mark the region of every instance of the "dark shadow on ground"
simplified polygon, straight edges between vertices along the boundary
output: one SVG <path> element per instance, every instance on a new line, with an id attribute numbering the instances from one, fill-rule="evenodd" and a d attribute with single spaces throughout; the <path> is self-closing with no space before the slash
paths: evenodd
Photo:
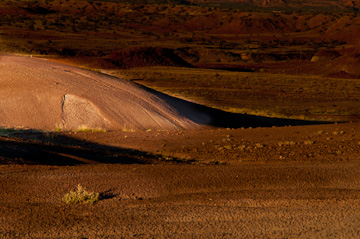
<path id="1" fill-rule="evenodd" d="M 234 72 L 246 72 L 251 73 L 256 71 L 255 69 L 238 67 L 210 67 L 206 69 L 217 70 L 218 70 Z"/>
<path id="2" fill-rule="evenodd" d="M 137 150 L 114 147 L 103 145 L 75 139 L 61 133 L 55 132 L 44 132 L 29 130 L 16 130 L 9 136 L 0 136 L 0 164 L 16 164 L 39 165 L 54 165 L 59 166 L 85 164 L 145 164 L 164 163 L 162 156 Z M 175 159 L 167 162 L 179 163 L 183 161 Z"/>
<path id="3" fill-rule="evenodd" d="M 232 65 L 224 64 L 218 63 L 220 64 L 199 64 L 195 65 L 195 67 L 203 69 L 220 70 L 224 71 L 239 72 L 250 72 L 248 73 L 256 72 L 257 66 L 255 69 L 255 65 L 247 66 L 249 65 Z"/>
<path id="4" fill-rule="evenodd" d="M 160 98 L 164 100 L 170 105 L 174 108 L 182 115 L 201 125 L 217 127 L 224 128 L 236 128 L 263 127 L 282 126 L 286 126 L 309 125 L 320 124 L 333 123 L 326 121 L 319 121 L 299 120 L 293 119 L 277 118 L 258 116 L 246 114 L 232 113 L 212 108 L 177 98 L 164 94 L 142 85 L 138 85 L 147 91 L 148 91 L 156 95 Z M 210 118 L 210 122 L 205 123 L 197 118 L 198 114 L 199 113 L 206 115 Z M 192 109 L 193 112 L 196 112 L 196 116 L 190 114 L 188 109 Z M 179 105 L 184 106 L 179 108 Z"/>
<path id="5" fill-rule="evenodd" d="M 111 189 L 108 190 L 100 193 L 100 200 L 102 200 L 111 199 L 116 197 L 116 193 L 115 195 Z"/>

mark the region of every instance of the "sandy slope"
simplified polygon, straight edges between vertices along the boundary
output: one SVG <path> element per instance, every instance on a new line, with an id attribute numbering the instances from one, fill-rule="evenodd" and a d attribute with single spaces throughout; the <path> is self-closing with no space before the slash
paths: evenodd
<path id="1" fill-rule="evenodd" d="M 0 60 L 0 68 L 1 72 L 0 79 L 1 86 L 0 93 L 0 118 L 1 126 L 12 127 L 25 127 L 39 129 L 53 130 L 57 128 L 68 129 L 77 129 L 83 126 L 90 128 L 115 129 L 169 129 L 192 128 L 210 121 L 210 116 L 192 109 L 191 105 L 175 99 L 165 98 L 145 90 L 136 85 L 121 79 L 111 77 L 106 75 L 48 61 L 42 59 L 5 55 L 1 55 Z"/>

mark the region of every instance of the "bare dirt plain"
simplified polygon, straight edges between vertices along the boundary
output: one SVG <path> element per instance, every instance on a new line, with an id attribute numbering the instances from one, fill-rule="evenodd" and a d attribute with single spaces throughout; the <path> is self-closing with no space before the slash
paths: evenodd
<path id="1" fill-rule="evenodd" d="M 247 127 L 234 129 L 222 127 L 218 120 L 218 127 L 206 126 L 191 130 L 181 129 L 116 130 L 105 132 L 58 132 L 11 129 L 1 129 L 1 148 L 0 184 L 2 195 L 0 199 L 0 237 L 5 238 L 227 238 L 359 238 L 360 203 L 359 157 L 360 145 L 359 123 L 300 125 L 312 122 L 259 118 L 245 115 L 241 122 Z M 75 189 L 78 184 L 101 195 L 100 201 L 92 205 L 66 205 L 60 201 L 67 192 Z M 271 125 L 283 125 L 287 123 L 292 126 L 271 127 Z"/>
<path id="2" fill-rule="evenodd" d="M 1 237 L 6 238 L 206 238 L 359 238 L 360 181 L 359 152 L 360 133 L 358 133 L 359 123 L 348 124 L 246 129 L 209 129 L 190 131 L 115 132 L 89 133 L 56 133 L 52 135 L 20 133 L 14 134 L 12 138 L 2 137 L 1 152 L 11 151 L 6 156 L 14 161 L 1 166 L 0 176 L 2 197 L 0 201 L 1 219 Z M 93 205 L 67 205 L 60 202 L 63 195 L 75 188 L 78 183 L 90 190 L 101 193 L 101 200 Z M 158 156 L 160 152 L 171 157 Z"/>

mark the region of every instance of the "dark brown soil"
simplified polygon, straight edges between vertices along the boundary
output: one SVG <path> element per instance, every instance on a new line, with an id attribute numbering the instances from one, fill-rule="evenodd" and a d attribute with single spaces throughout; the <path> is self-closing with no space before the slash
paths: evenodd
<path id="1" fill-rule="evenodd" d="M 359 236 L 360 169 L 358 165 L 360 146 L 359 123 L 244 129 L 207 129 L 192 131 L 155 131 L 84 133 L 58 133 L 48 134 L 28 132 L 14 132 L 11 137 L 1 137 L 1 148 L 2 164 L 0 168 L 0 181 L 2 196 L 0 200 L 0 229 L 2 238 L 191 238 L 231 238 L 256 237 L 277 238 L 281 237 L 302 238 L 355 238 Z M 67 193 L 76 189 L 78 184 L 101 195 L 100 201 L 92 205 L 65 205 L 60 199 Z"/>

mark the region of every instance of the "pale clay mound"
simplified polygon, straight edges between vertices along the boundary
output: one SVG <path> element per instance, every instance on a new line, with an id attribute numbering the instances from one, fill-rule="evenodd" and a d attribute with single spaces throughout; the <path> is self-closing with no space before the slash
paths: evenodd
<path id="1" fill-rule="evenodd" d="M 77 130 L 81 128 L 112 130 L 178 129 L 186 129 L 193 128 L 210 123 L 211 119 L 209 115 L 197 111 L 193 108 L 192 104 L 159 94 L 153 93 L 125 80 L 112 77 L 103 74 L 45 60 L 26 57 L 7 55 L 0 55 L 0 127 L 6 127 L 27 128 L 43 130 Z"/>

